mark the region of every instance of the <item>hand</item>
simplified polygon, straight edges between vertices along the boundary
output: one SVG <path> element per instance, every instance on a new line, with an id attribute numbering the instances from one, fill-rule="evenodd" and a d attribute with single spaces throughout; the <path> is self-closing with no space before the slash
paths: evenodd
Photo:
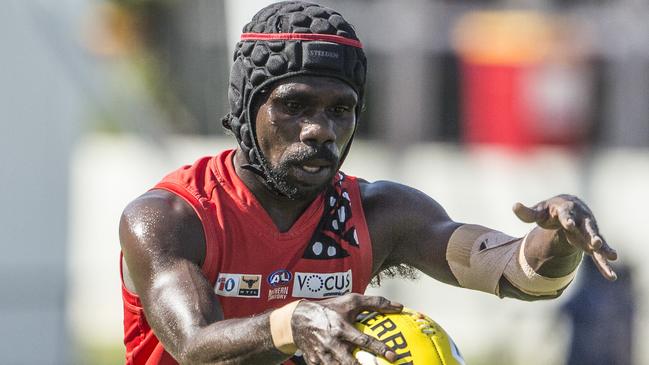
<path id="1" fill-rule="evenodd" d="M 517 217 L 526 223 L 535 223 L 542 228 L 559 230 L 563 232 L 568 243 L 590 255 L 601 274 L 607 279 L 612 281 L 617 279 L 617 275 L 609 264 L 609 260 L 617 260 L 617 253 L 606 242 L 600 233 L 595 219 L 590 209 L 577 197 L 569 195 L 560 195 L 541 202 L 530 208 L 520 203 L 514 205 L 513 210 Z"/>
<path id="2" fill-rule="evenodd" d="M 359 347 L 392 361 L 396 361 L 396 354 L 386 345 L 380 341 L 357 330 L 352 324 L 355 320 L 357 315 L 363 311 L 375 311 L 383 313 L 399 313 L 403 309 L 402 305 L 377 296 L 365 296 L 358 294 L 348 294 L 346 295 L 321 301 L 303 301 L 296 307 L 291 320 L 294 341 L 296 345 L 303 353 L 304 358 L 308 365 L 324 364 L 328 365 L 341 364 L 360 364 L 352 355 L 353 348 Z"/>

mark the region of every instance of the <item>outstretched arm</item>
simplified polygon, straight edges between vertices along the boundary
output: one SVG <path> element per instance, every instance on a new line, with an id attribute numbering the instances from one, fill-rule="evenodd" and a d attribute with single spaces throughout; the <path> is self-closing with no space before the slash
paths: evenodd
<path id="1" fill-rule="evenodd" d="M 353 363 L 350 348 L 361 347 L 373 353 L 392 359 L 396 356 L 385 344 L 358 331 L 350 324 L 361 311 L 370 310 L 388 313 L 400 311 L 402 307 L 381 297 L 371 297 L 354 294 L 319 302 L 302 301 L 290 304 L 280 309 L 245 318 L 224 320 L 222 310 L 210 284 L 200 270 L 205 256 L 205 240 L 202 225 L 193 209 L 183 200 L 174 194 L 160 190 L 153 190 L 138 198 L 125 209 L 120 224 L 120 239 L 126 264 L 125 283 L 139 295 L 149 324 L 164 347 L 180 364 L 278 364 L 289 358 L 296 348 L 300 349 L 309 363 Z"/>
<path id="2" fill-rule="evenodd" d="M 431 198 L 413 188 L 390 182 L 377 182 L 362 184 L 364 207 L 371 233 L 375 255 L 374 269 L 376 273 L 389 267 L 401 264 L 409 265 L 443 282 L 489 292 L 499 295 L 531 300 L 557 297 L 570 281 L 569 275 L 574 272 L 580 261 L 583 252 L 592 255 L 604 275 L 611 280 L 615 275 L 607 261 L 615 259 L 616 254 L 605 242 L 599 233 L 591 212 L 578 198 L 563 195 L 545 201 L 532 208 L 516 205 L 515 212 L 524 221 L 538 223 L 526 237 L 514 238 L 482 226 L 468 225 L 452 221 L 441 206 Z M 573 217 L 571 223 L 561 217 Z M 554 290 L 551 285 L 562 285 Z"/>

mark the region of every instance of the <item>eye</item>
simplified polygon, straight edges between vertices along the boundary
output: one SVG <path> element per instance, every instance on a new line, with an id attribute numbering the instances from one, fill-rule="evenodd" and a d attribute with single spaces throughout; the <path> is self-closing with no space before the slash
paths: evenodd
<path id="1" fill-rule="evenodd" d="M 341 105 L 337 105 L 332 108 L 333 113 L 337 115 L 342 115 L 351 111 L 351 109 L 349 106 Z"/>
<path id="2" fill-rule="evenodd" d="M 298 102 L 289 100 L 284 102 L 284 106 L 289 113 L 296 113 L 300 111 L 302 107 L 302 104 Z"/>

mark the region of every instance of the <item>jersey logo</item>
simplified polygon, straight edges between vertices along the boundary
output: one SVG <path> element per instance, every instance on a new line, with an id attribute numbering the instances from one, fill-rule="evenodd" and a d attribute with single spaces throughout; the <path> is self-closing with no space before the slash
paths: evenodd
<path id="1" fill-rule="evenodd" d="M 352 292 L 352 269 L 344 272 L 324 273 L 308 273 L 296 272 L 292 293 L 292 297 L 311 298 L 325 298 L 339 296 Z"/>
<path id="2" fill-rule="evenodd" d="M 270 274 L 267 280 L 270 286 L 273 287 L 279 286 L 281 285 L 285 285 L 289 283 L 292 277 L 292 276 L 291 272 L 285 269 L 281 269 L 281 270 L 274 271 L 274 272 Z"/>
<path id="3" fill-rule="evenodd" d="M 217 295 L 231 297 L 251 297 L 258 298 L 260 297 L 261 275 L 236 274 L 220 273 L 217 279 L 215 287 L 215 292 Z"/>
<path id="4" fill-rule="evenodd" d="M 303 255 L 304 259 L 315 259 L 319 260 L 336 259 L 344 258 L 350 255 L 346 248 L 340 244 L 345 242 L 348 246 L 358 248 L 359 246 L 358 236 L 355 227 L 351 223 L 352 213 L 350 196 L 347 190 L 343 189 L 342 184 L 345 178 L 345 174 L 339 173 L 337 181 L 329 188 L 325 197 L 325 207 L 323 215 Z"/>
<path id="5" fill-rule="evenodd" d="M 292 278 L 292 273 L 285 269 L 275 271 L 268 276 L 267 281 L 271 288 L 269 289 L 268 296 L 268 301 L 275 300 L 281 300 L 285 299 L 288 295 L 289 291 L 289 284 Z"/>

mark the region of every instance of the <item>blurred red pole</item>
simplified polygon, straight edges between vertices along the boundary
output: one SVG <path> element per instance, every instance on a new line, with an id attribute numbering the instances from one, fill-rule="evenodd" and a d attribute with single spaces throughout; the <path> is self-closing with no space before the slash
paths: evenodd
<path id="1" fill-rule="evenodd" d="M 527 106 L 521 95 L 522 76 L 528 66 L 514 65 L 480 64 L 464 60 L 462 64 L 462 106 L 464 141 L 471 144 L 476 143 L 500 144 L 520 148 L 527 146 L 535 142 L 530 126 L 534 120 L 532 113 Z"/>
<path id="2" fill-rule="evenodd" d="M 574 145 L 585 137 L 583 116 L 579 109 L 580 85 L 575 83 L 578 77 L 574 77 L 575 67 L 565 60 L 566 40 L 562 38 L 561 27 L 555 26 L 556 20 L 539 13 L 523 11 L 470 12 L 460 19 L 455 29 L 454 43 L 461 60 L 461 94 L 462 132 L 464 141 L 470 144 L 496 144 L 521 149 L 543 143 L 549 144 Z"/>

